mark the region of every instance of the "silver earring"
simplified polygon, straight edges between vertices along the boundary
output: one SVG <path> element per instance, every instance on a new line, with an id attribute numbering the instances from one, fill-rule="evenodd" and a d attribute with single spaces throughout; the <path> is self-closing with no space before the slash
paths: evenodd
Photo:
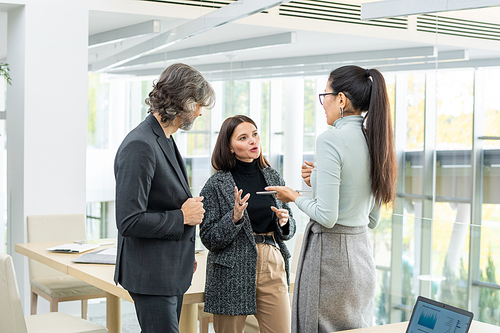
<path id="1" fill-rule="evenodd" d="M 343 118 L 343 108 L 344 107 L 340 106 L 340 118 Z"/>

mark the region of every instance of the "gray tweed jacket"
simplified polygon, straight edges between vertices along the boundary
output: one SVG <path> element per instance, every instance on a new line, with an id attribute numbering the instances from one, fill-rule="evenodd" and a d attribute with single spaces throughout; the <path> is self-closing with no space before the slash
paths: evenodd
<path id="1" fill-rule="evenodd" d="M 226 315 L 247 315 L 256 314 L 256 290 L 255 286 L 256 276 L 257 254 L 255 241 L 251 224 L 247 211 L 244 212 L 243 221 L 235 225 L 232 218 L 234 203 L 234 189 L 236 185 L 231 173 L 227 171 L 219 171 L 210 177 L 200 193 L 204 198 L 203 202 L 205 211 L 203 222 L 200 226 L 200 239 L 209 251 L 207 259 L 205 293 L 205 312 Z M 275 207 L 288 209 L 290 217 L 289 221 L 283 228 L 279 227 L 278 220 L 275 215 L 276 230 L 275 236 L 285 263 L 288 284 L 289 282 L 289 262 L 290 254 L 284 242 L 292 238 L 295 233 L 296 224 L 289 205 L 274 198 L 275 202 Z M 285 184 L 284 180 L 275 169 L 269 167 L 261 170 L 266 182 L 269 186 Z"/>

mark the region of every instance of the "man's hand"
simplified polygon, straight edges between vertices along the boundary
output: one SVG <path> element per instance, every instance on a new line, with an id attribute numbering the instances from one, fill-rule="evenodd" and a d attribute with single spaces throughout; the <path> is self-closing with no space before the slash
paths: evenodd
<path id="1" fill-rule="evenodd" d="M 197 225 L 201 223 L 204 215 L 205 210 L 204 210 L 202 201 L 204 197 L 195 197 L 193 198 L 189 198 L 185 201 L 181 207 L 181 211 L 183 212 L 184 218 L 184 224 L 188 225 L 193 226 Z"/>

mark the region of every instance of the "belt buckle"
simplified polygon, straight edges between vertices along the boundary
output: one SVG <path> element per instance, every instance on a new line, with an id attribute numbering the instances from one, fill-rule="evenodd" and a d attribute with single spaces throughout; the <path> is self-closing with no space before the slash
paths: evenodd
<path id="1" fill-rule="evenodd" d="M 265 243 L 265 236 L 263 235 L 255 235 L 255 238 L 257 239 L 255 239 L 257 244 L 260 243 Z M 257 241 L 258 238 L 259 241 Z"/>

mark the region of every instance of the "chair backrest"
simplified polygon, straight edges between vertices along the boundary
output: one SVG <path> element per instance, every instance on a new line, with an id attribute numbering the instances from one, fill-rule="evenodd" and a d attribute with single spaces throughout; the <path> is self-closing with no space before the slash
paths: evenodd
<path id="1" fill-rule="evenodd" d="M 0 318 L 1 332 L 10 333 L 27 333 L 27 330 L 18 289 L 12 258 L 11 256 L 4 253 L 0 253 Z"/>
<path id="2" fill-rule="evenodd" d="M 60 241 L 61 244 L 86 239 L 85 223 L 86 219 L 85 214 L 59 214 L 55 215 L 35 215 L 27 216 L 27 238 L 28 242 L 43 242 Z M 29 266 L 30 280 L 40 277 L 63 275 L 65 274 L 40 263 L 30 259 Z"/>

